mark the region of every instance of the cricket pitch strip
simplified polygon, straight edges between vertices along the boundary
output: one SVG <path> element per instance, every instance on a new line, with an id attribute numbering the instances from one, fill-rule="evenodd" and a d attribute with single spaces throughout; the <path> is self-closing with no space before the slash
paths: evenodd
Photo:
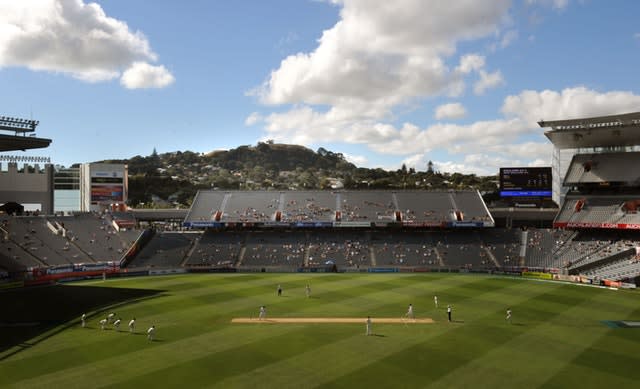
<path id="1" fill-rule="evenodd" d="M 271 317 L 263 319 L 255 318 L 233 318 L 230 323 L 240 323 L 245 324 L 249 323 L 254 324 L 259 323 L 282 324 L 351 324 L 355 323 L 362 324 L 366 322 L 367 318 L 351 318 L 329 317 Z M 434 320 L 430 318 L 418 318 L 414 319 L 408 318 L 386 318 L 371 318 L 372 324 L 430 324 L 434 323 Z"/>

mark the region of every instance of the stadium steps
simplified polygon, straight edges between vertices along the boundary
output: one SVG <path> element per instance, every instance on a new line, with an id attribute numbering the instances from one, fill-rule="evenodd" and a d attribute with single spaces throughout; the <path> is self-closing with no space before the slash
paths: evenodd
<path id="1" fill-rule="evenodd" d="M 528 244 L 528 236 L 529 230 L 525 230 L 521 232 L 520 241 L 520 245 L 519 254 L 520 258 L 518 263 L 520 267 L 524 267 L 526 264 L 526 260 Z"/>
<path id="2" fill-rule="evenodd" d="M 98 262 L 91 254 L 86 251 L 72 239 L 69 239 L 67 235 L 65 235 L 66 238 L 68 242 L 81 252 L 81 253 L 85 255 L 87 259 L 94 263 L 98 263 Z"/>
<path id="3" fill-rule="evenodd" d="M 194 239 L 192 243 L 180 264 L 180 267 L 185 267 L 187 263 L 191 258 L 194 252 L 198 246 L 198 244 L 202 238 L 202 234 L 201 234 L 195 239 Z"/>
<path id="4" fill-rule="evenodd" d="M 309 243 L 308 243 L 310 238 L 309 236 L 309 232 L 306 232 L 305 235 L 305 249 L 303 258 L 303 262 L 305 267 L 309 267 L 309 258 L 310 254 Z"/>
<path id="5" fill-rule="evenodd" d="M 377 265 L 377 263 L 375 251 L 372 243 L 369 247 L 369 253 L 371 262 L 371 266 L 376 267 Z"/>
<path id="6" fill-rule="evenodd" d="M 444 259 L 437 247 L 438 246 L 434 246 L 434 251 L 438 260 L 439 266 L 444 267 L 445 267 Z"/>
<path id="7" fill-rule="evenodd" d="M 501 267 L 501 266 L 498 261 L 494 254 L 489 249 L 486 244 L 482 243 L 482 247 L 488 258 L 493 262 L 496 267 Z"/>
<path id="8" fill-rule="evenodd" d="M 30 257 L 43 267 L 47 267 L 51 265 L 47 264 L 45 261 L 34 254 L 27 248 L 26 248 L 18 242 L 12 238 L 11 239 L 10 233 L 8 236 L 8 240 L 21 249 Z"/>
<path id="9" fill-rule="evenodd" d="M 240 250 L 238 255 L 237 262 L 236 266 L 241 266 L 246 252 L 246 246 L 242 246 Z"/>
<path id="10" fill-rule="evenodd" d="M 475 232 L 473 234 L 476 241 L 480 248 L 484 251 L 487 256 L 497 268 L 502 267 L 493 253 L 489 248 L 487 244 L 484 241 L 479 235 L 477 231 L 473 231 Z"/>
<path id="11" fill-rule="evenodd" d="M 594 267 L 597 267 L 612 263 L 619 260 L 629 258 L 635 256 L 636 251 L 635 248 L 628 248 L 628 249 L 616 252 L 611 254 L 612 255 L 598 257 L 597 252 L 590 254 L 594 257 L 590 259 L 592 260 L 587 259 L 574 264 L 568 268 L 570 274 L 576 274 L 573 272 L 579 273 Z M 602 251 L 606 249 L 606 246 L 599 250 L 597 251 Z"/>

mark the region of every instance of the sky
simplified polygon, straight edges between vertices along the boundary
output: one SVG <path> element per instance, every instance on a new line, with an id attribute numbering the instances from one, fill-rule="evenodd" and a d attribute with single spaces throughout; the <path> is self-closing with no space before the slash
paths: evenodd
<path id="1" fill-rule="evenodd" d="M 9 154 L 50 157 L 53 164 L 65 165 L 178 151 L 205 153 L 270 140 L 339 152 L 357 166 L 395 170 L 403 164 L 423 172 L 430 160 L 437 171 L 496 175 L 500 167 L 551 166 L 552 146 L 536 122 L 640 111 L 640 23 L 640 2 L 633 0 L 251 0 L 187 0 L 183 1 L 107 0 L 0 0 L 0 115 L 40 120 L 36 136 L 53 139 L 49 148 Z"/>

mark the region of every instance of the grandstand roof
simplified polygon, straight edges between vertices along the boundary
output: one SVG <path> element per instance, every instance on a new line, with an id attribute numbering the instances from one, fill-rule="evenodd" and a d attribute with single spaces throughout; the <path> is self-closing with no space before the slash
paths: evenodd
<path id="1" fill-rule="evenodd" d="M 545 132 L 545 136 L 558 148 L 577 148 L 640 145 L 640 112 L 624 114 L 554 121 L 541 121 L 537 123 L 544 128 L 552 127 L 552 129 Z"/>
<path id="2" fill-rule="evenodd" d="M 0 134 L 0 152 L 23 150 L 23 151 L 27 149 L 45 148 L 49 146 L 52 140 L 50 139 L 33 137 L 29 136 L 21 136 Z"/>

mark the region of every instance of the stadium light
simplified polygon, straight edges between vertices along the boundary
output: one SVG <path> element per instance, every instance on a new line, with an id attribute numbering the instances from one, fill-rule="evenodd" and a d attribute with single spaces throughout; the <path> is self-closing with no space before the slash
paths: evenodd
<path id="1" fill-rule="evenodd" d="M 39 121 L 30 119 L 24 119 L 5 116 L 0 116 L 0 129 L 5 130 L 13 131 L 17 133 L 31 132 L 35 131 L 35 130 L 39 123 Z"/>
<path id="2" fill-rule="evenodd" d="M 0 155 L 0 162 L 4 161 L 5 162 L 28 162 L 43 163 L 50 164 L 51 162 L 50 157 L 36 156 L 28 156 L 6 155 Z"/>

